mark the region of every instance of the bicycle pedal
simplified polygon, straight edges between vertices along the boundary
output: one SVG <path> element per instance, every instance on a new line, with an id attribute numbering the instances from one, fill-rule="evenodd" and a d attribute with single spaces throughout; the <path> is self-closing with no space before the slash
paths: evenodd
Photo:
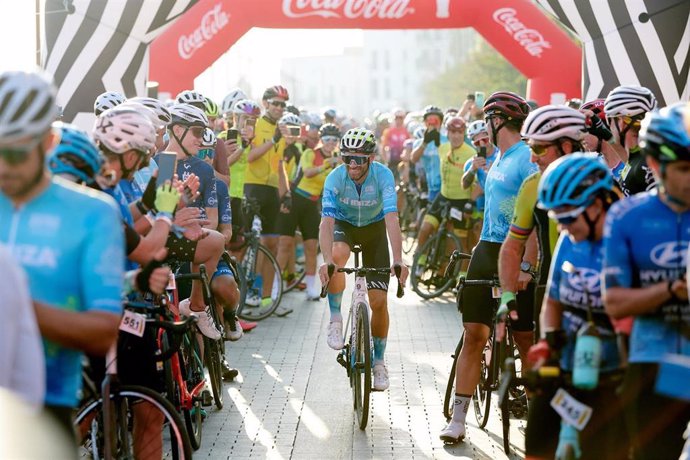
<path id="1" fill-rule="evenodd" d="M 347 369 L 348 367 L 347 365 L 347 361 L 344 355 L 344 353 L 339 353 L 336 358 L 336 361 L 343 367 Z"/>
<path id="2" fill-rule="evenodd" d="M 200 397 L 201 405 L 204 407 L 208 407 L 212 405 L 213 403 L 213 397 L 210 392 L 210 391 L 206 389 L 201 392 Z"/>

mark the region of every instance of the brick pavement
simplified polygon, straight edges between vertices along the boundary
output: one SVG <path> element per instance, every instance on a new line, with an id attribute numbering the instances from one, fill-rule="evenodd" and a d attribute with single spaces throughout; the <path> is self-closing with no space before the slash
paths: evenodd
<path id="1" fill-rule="evenodd" d="M 351 392 L 345 371 L 335 360 L 336 352 L 327 347 L 325 332 L 328 320 L 327 302 L 306 302 L 301 292 L 287 294 L 283 301 L 296 310 L 285 318 L 270 317 L 237 343 L 227 343 L 229 360 L 242 373 L 235 382 L 223 385 L 227 395 L 223 411 L 207 408 L 209 416 L 203 426 L 203 443 L 195 458 L 270 459 L 398 459 L 416 458 L 433 459 L 467 458 L 476 459 L 506 459 L 502 446 L 500 417 L 494 405 L 486 431 L 478 429 L 471 408 L 468 417 L 468 439 L 456 446 L 445 446 L 437 437 L 445 422 L 442 413 L 442 402 L 450 366 L 450 356 L 459 338 L 460 320 L 449 296 L 440 301 L 422 302 L 410 289 L 402 300 L 390 295 L 391 324 L 386 356 L 391 384 L 389 391 L 372 394 L 370 420 L 365 431 L 359 430 L 354 420 Z M 512 420 L 511 435 L 516 458 L 522 458 L 524 422 Z M 349 303 L 349 292 L 345 292 L 343 304 Z"/>

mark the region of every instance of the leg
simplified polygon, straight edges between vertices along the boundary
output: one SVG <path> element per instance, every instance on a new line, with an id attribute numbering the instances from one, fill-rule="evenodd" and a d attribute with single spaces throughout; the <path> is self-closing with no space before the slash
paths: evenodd
<path id="1" fill-rule="evenodd" d="M 345 277 L 343 273 L 335 272 L 331 278 L 328 287 L 328 299 L 330 314 L 330 320 L 327 333 L 327 342 L 330 348 L 337 350 L 342 349 L 344 345 L 343 338 L 343 331 L 341 308 L 342 295 L 345 287 Z M 333 242 L 332 254 L 334 263 L 337 267 L 342 267 L 348 261 L 350 254 L 350 247 L 347 243 L 340 241 Z"/>
<path id="2" fill-rule="evenodd" d="M 134 405 L 133 410 L 134 415 L 133 426 L 134 450 L 135 458 L 140 459 L 158 459 L 162 458 L 162 453 L 163 443 L 161 430 L 164 420 L 163 414 L 148 402 L 144 402 Z"/>
<path id="3" fill-rule="evenodd" d="M 316 286 L 316 268 L 318 248 L 318 239 L 310 239 L 304 241 L 305 265 L 305 277 L 307 288 L 307 296 L 309 300 L 313 299 L 318 300 L 319 296 L 318 288 Z"/>
<path id="4" fill-rule="evenodd" d="M 279 265 L 284 272 L 287 267 L 290 257 L 290 252 L 294 253 L 294 237 L 283 235 L 279 237 L 277 261 Z"/>
<path id="5" fill-rule="evenodd" d="M 192 273 L 199 273 L 199 264 L 204 264 L 208 275 L 211 276 L 216 270 L 218 262 L 223 252 L 225 240 L 221 233 L 211 230 L 207 230 L 208 234 L 206 237 L 198 242 L 192 265 Z M 191 303 L 190 307 L 192 311 L 200 312 L 205 310 L 202 288 L 197 281 L 192 284 L 192 292 L 190 298 Z"/>
<path id="6" fill-rule="evenodd" d="M 262 298 L 271 298 L 272 290 L 275 276 L 281 275 L 274 273 L 273 265 L 271 264 L 260 255 L 258 262 L 263 281 L 263 285 Z M 278 247 L 278 236 L 274 235 L 263 235 L 261 238 L 261 242 L 270 252 L 274 257 L 277 253 Z"/>

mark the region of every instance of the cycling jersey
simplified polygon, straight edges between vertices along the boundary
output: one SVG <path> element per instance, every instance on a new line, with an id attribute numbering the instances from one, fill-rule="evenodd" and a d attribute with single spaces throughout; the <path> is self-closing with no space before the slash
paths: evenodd
<path id="1" fill-rule="evenodd" d="M 347 166 L 343 164 L 335 168 L 328 176 L 325 182 L 322 200 L 322 217 L 330 217 L 347 222 L 357 227 L 362 227 L 378 221 L 383 220 L 385 214 L 392 212 L 397 212 L 397 196 L 392 172 L 385 166 L 377 162 L 370 162 L 368 175 L 359 188 L 349 176 Z"/>
<path id="2" fill-rule="evenodd" d="M 603 240 L 592 242 L 588 240 L 573 242 L 567 234 L 563 234 L 558 241 L 550 271 L 547 289 L 549 297 L 563 305 L 563 313 L 561 323 L 568 339 L 561 356 L 561 367 L 568 372 L 573 370 L 574 352 L 577 333 L 582 326 L 587 323 L 587 307 L 591 306 L 593 319 L 602 340 L 601 371 L 613 371 L 620 367 L 620 359 L 614 330 L 602 304 L 600 276 L 603 260 Z M 573 273 L 566 273 L 563 266 L 568 261 L 577 271 Z"/>
<path id="3" fill-rule="evenodd" d="M 429 199 L 432 201 L 441 189 L 441 175 L 440 166 L 439 147 L 436 146 L 434 142 L 429 142 L 425 147 L 421 159 L 429 192 Z M 418 138 L 413 146 L 413 150 L 415 150 L 422 144 L 423 140 Z M 441 145 L 448 142 L 446 135 L 440 134 L 440 143 Z"/>
<path id="4" fill-rule="evenodd" d="M 686 254 L 690 237 L 690 210 L 679 215 L 660 200 L 657 190 L 638 194 L 613 204 L 607 215 L 604 236 L 605 255 L 604 262 L 604 280 L 606 288 L 622 287 L 629 288 L 644 287 L 664 281 L 682 279 L 686 273 Z M 630 340 L 630 362 L 657 362 L 667 353 L 690 355 L 690 339 L 680 332 L 681 325 L 690 323 L 690 307 L 687 302 L 669 301 L 653 312 L 635 317 Z"/>
<path id="5" fill-rule="evenodd" d="M 252 162 L 248 162 L 245 174 L 245 184 L 249 184 L 266 185 L 277 188 L 279 183 L 278 178 L 279 161 L 282 158 L 285 147 L 285 139 L 281 137 L 278 143 L 269 147 L 268 151 L 259 158 Z M 255 127 L 255 136 L 251 144 L 252 148 L 262 145 L 274 138 L 276 130 L 276 123 L 264 116 L 257 120 Z"/>
<path id="6" fill-rule="evenodd" d="M 28 276 L 30 293 L 33 299 L 61 309 L 79 312 L 102 311 L 118 314 L 122 312 L 121 297 L 125 258 L 122 225 L 116 204 L 103 193 L 70 183 L 58 177 L 53 177 L 48 187 L 37 196 L 17 209 L 8 198 L 0 193 L 0 242 L 6 243 L 16 260 L 22 265 Z M 78 404 L 78 393 L 81 387 L 81 352 L 44 339 L 46 363 L 46 404 L 73 407 Z"/>
<path id="7" fill-rule="evenodd" d="M 474 156 L 475 152 L 473 148 L 464 143 L 456 149 L 452 149 L 450 142 L 441 144 L 438 151 L 440 160 L 441 182 L 441 195 L 450 200 L 471 199 L 471 189 L 462 189 L 462 177 L 464 170 L 464 165 L 466 161 Z"/>
<path id="8" fill-rule="evenodd" d="M 538 170 L 537 165 L 530 162 L 531 151 L 525 142 L 519 141 L 498 157 L 489 170 L 485 184 L 485 201 L 484 222 L 480 239 L 485 241 L 503 243 L 508 233 L 517 194 L 521 185 L 526 178 Z"/>
<path id="9" fill-rule="evenodd" d="M 409 134 L 407 130 L 404 126 L 391 126 L 383 131 L 381 138 L 381 145 L 389 147 L 389 161 L 393 163 L 399 163 L 403 148 L 404 141 L 409 138 Z"/>
<path id="10" fill-rule="evenodd" d="M 313 150 L 308 148 L 302 155 L 300 163 L 300 168 L 302 171 L 316 167 L 324 166 L 324 170 L 309 178 L 303 175 L 298 184 L 295 192 L 305 197 L 315 201 L 319 198 L 322 192 L 326 178 L 332 170 L 330 166 L 330 161 L 325 161 L 326 159 L 323 155 L 321 149 Z"/>
<path id="11" fill-rule="evenodd" d="M 229 191 L 230 198 L 241 198 L 245 195 L 243 194 L 244 186 L 245 174 L 248 162 L 246 158 L 251 147 L 247 146 L 243 151 L 238 160 L 229 167 L 230 182 Z M 218 139 L 225 140 L 227 135 L 227 131 L 223 131 L 218 135 Z M 237 142 L 242 146 L 242 141 L 238 134 Z"/>
<path id="12" fill-rule="evenodd" d="M 191 174 L 195 174 L 199 178 L 200 184 L 199 193 L 199 197 L 187 205 L 190 207 L 198 207 L 201 211 L 201 219 L 206 218 L 206 213 L 205 208 L 217 208 L 218 202 L 214 168 L 208 164 L 203 160 L 194 156 L 187 156 L 183 159 L 177 159 L 176 173 L 180 181 L 185 181 Z"/>
<path id="13" fill-rule="evenodd" d="M 218 201 L 218 221 L 219 225 L 223 224 L 232 225 L 232 217 L 230 197 L 228 191 L 228 186 L 221 180 L 215 177 L 216 185 L 216 189 Z"/>
<path id="14" fill-rule="evenodd" d="M 625 196 L 630 196 L 641 192 L 648 191 L 655 187 L 656 183 L 651 169 L 647 166 L 645 156 L 638 146 L 630 151 L 628 162 L 621 171 L 619 182 Z"/>
<path id="15" fill-rule="evenodd" d="M 537 207 L 537 194 L 539 181 L 542 173 L 538 172 L 530 176 L 522 183 L 517 196 L 511 225 L 509 231 L 509 236 L 519 240 L 526 240 L 536 225 L 539 243 L 540 277 L 541 282 L 547 279 L 552 256 L 558 237 L 557 225 L 553 220 L 549 219 L 546 211 Z"/>

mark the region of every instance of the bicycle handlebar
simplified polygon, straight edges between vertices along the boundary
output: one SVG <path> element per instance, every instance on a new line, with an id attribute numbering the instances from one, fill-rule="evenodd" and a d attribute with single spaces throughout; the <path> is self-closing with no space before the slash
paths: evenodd
<path id="1" fill-rule="evenodd" d="M 449 262 L 444 272 L 444 278 L 451 276 L 454 271 L 456 264 L 461 260 L 471 260 L 471 254 L 463 253 L 457 250 L 454 250 L 450 257 Z"/>
<path id="2" fill-rule="evenodd" d="M 352 268 L 343 267 L 336 270 L 339 272 L 349 274 L 355 274 L 358 276 L 365 276 L 368 274 L 380 274 L 384 275 L 390 273 L 390 268 L 362 268 L 364 267 L 356 268 L 352 267 Z M 395 265 L 394 268 L 395 275 L 398 281 L 396 296 L 399 298 L 403 297 L 404 293 L 404 289 L 400 281 L 400 277 L 402 270 L 401 265 Z M 335 271 L 335 264 L 329 264 L 328 269 L 329 283 L 323 286 L 322 287 L 320 298 L 324 298 L 327 294 L 327 289 L 333 274 Z"/>

